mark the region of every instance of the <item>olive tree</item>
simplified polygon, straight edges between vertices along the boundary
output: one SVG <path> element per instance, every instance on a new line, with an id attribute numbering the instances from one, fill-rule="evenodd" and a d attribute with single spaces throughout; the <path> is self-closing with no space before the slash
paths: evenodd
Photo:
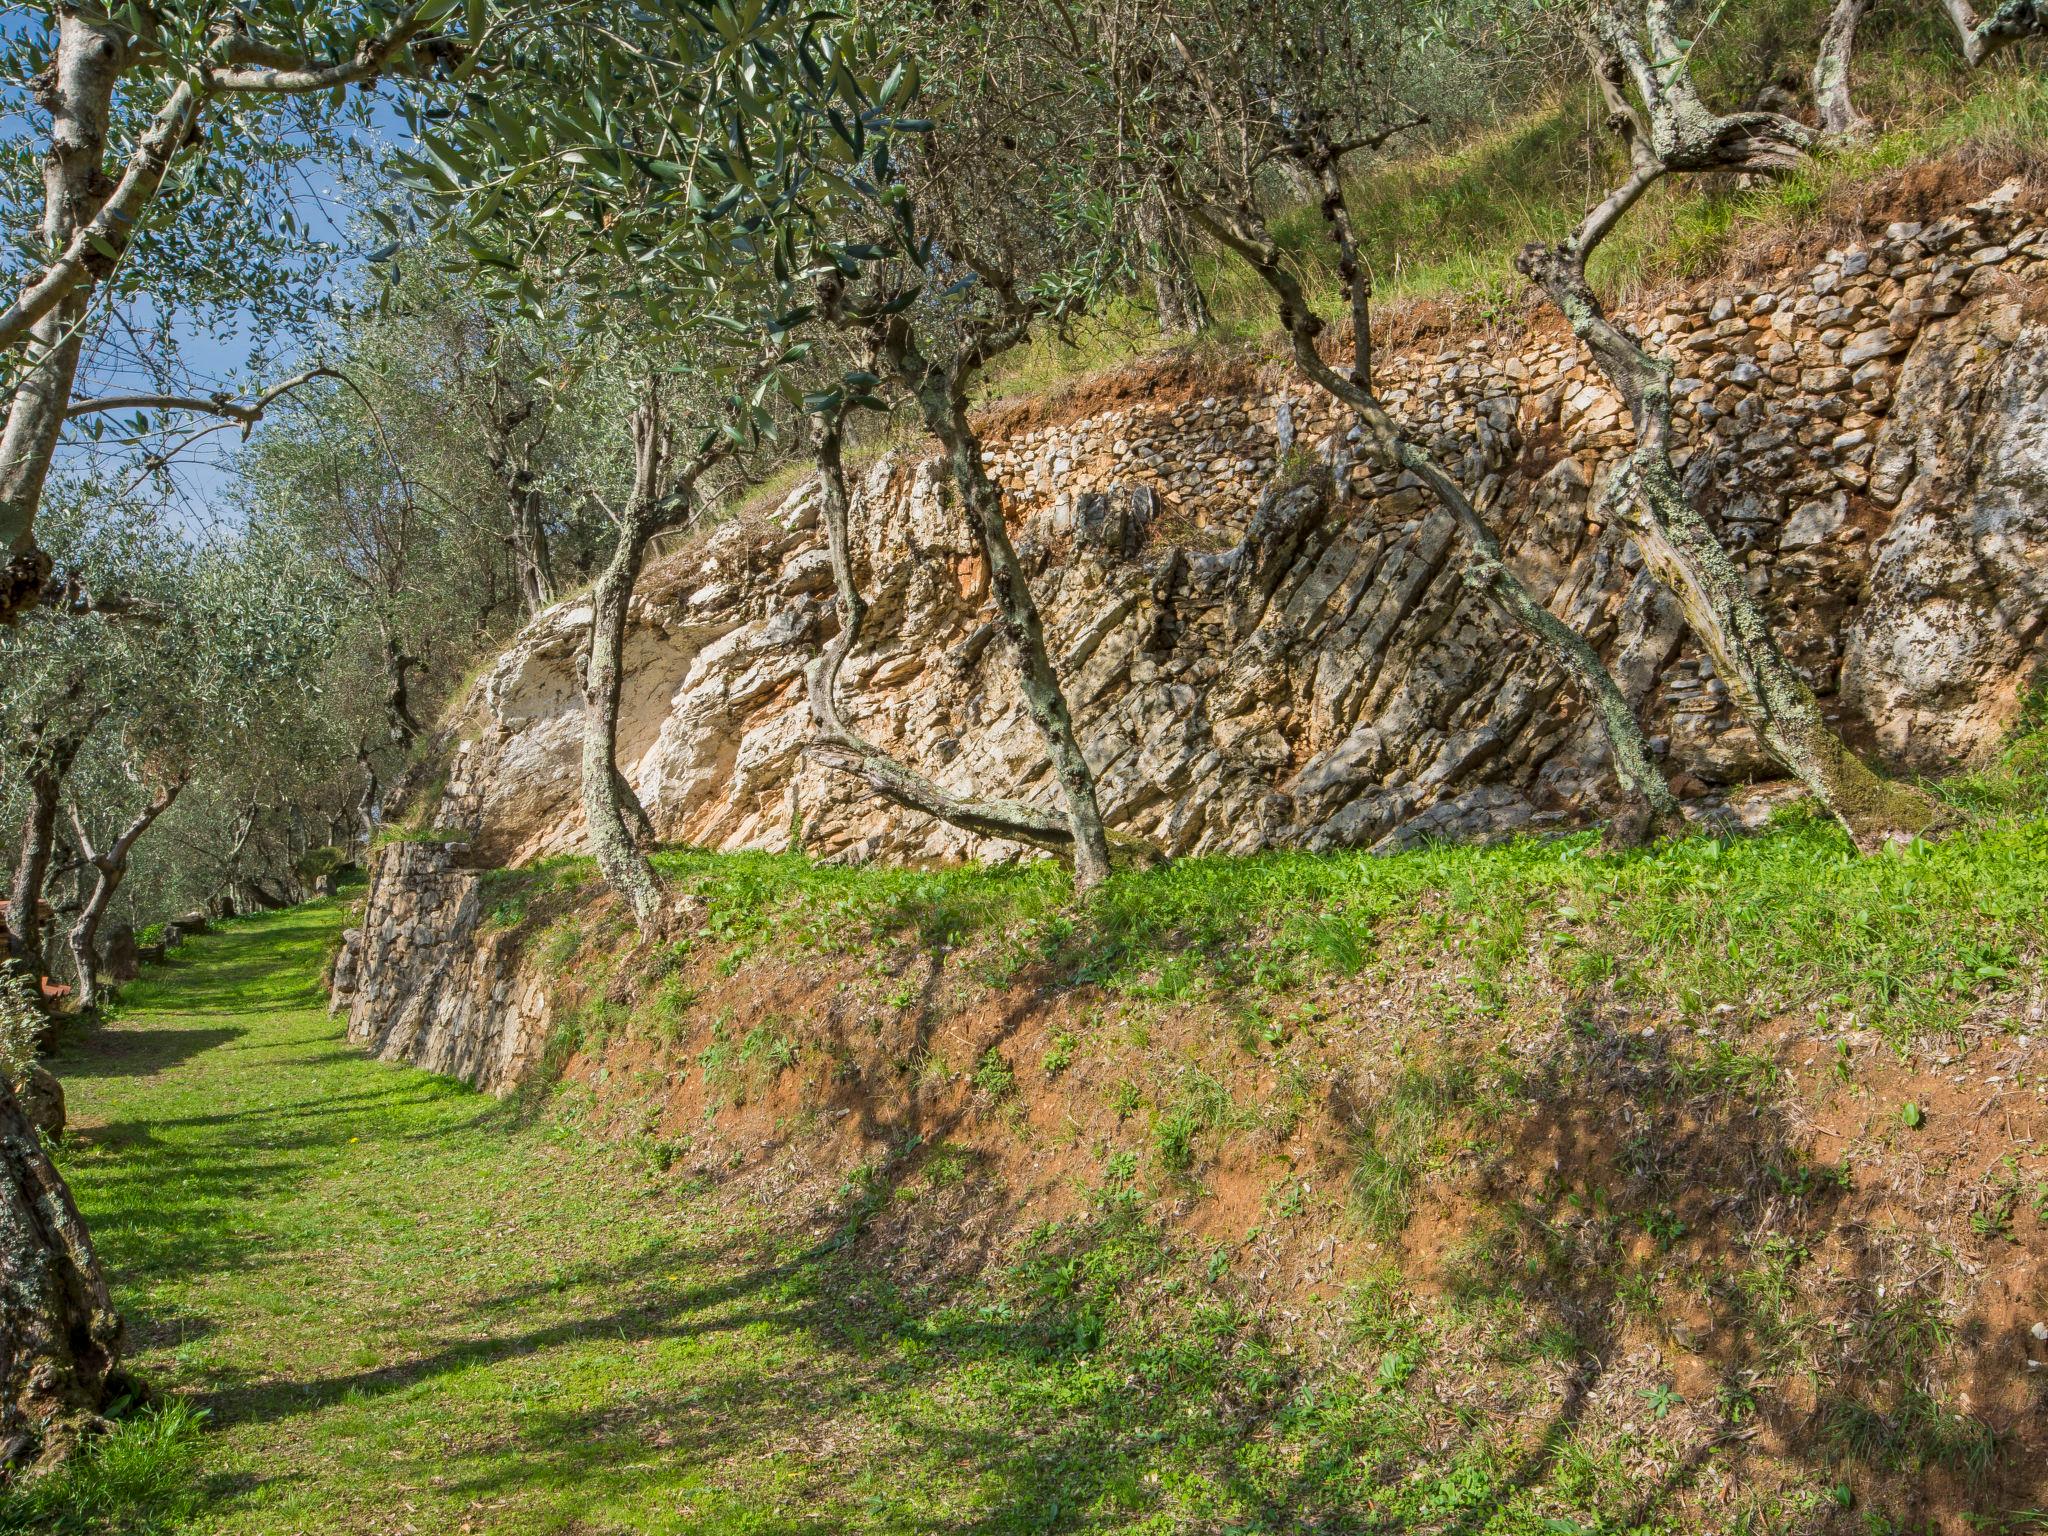
<path id="1" fill-rule="evenodd" d="M 1382 461 L 1417 476 L 1460 531 L 1467 585 L 1575 684 L 1596 709 L 1625 804 L 1609 830 L 1615 840 L 1628 843 L 1680 825 L 1683 818 L 1627 697 L 1589 642 L 1544 605 L 1515 571 L 1469 490 L 1385 407 L 1374 384 L 1371 269 L 1355 232 L 1346 167 L 1427 120 L 1396 95 L 1411 80 L 1416 19 L 1398 3 L 1315 13 L 1243 2 L 1215 7 L 1140 11 L 1129 21 L 1121 52 L 1125 107 L 1133 138 L 1197 226 L 1244 261 L 1270 294 L 1295 365 L 1306 378 L 1356 415 Z M 1334 265 L 1350 335 L 1337 362 L 1324 355 L 1329 330 L 1262 209 L 1259 191 L 1274 164 L 1289 165 L 1314 190 L 1323 236 Z"/>
<path id="2" fill-rule="evenodd" d="M 817 271 L 859 265 L 862 256 L 832 236 L 840 204 L 887 200 L 890 105 L 906 84 L 863 29 L 774 0 L 720 0 L 705 8 L 615 15 L 612 7 L 566 6 L 557 13 L 549 48 L 493 82 L 492 92 L 446 104 L 453 118 L 430 125 L 411 174 L 447 214 L 484 301 L 538 324 L 577 324 L 586 343 L 625 352 L 642 370 L 633 414 L 632 482 L 615 514 L 616 537 L 591 589 L 592 631 L 584 665 L 583 805 L 599 869 L 645 933 L 662 922 L 663 894 L 645 850 L 645 819 L 615 763 L 627 609 L 651 540 L 700 516 L 708 489 L 756 454 L 796 397 L 807 349 L 793 334 L 810 316 L 798 301 Z"/>
<path id="3" fill-rule="evenodd" d="M 828 273 L 817 289 L 819 319 L 848 336 L 937 444 L 985 568 L 996 623 L 1012 659 L 1023 703 L 1045 746 L 1062 813 L 1057 821 L 1017 801 L 954 799 L 846 734 L 826 689 L 814 694 L 814 716 L 837 755 L 879 791 L 975 830 L 1054 848 L 1072 860 L 1077 891 L 1086 891 L 1110 874 L 1111 844 L 1096 784 L 1046 641 L 1043 620 L 1010 534 L 1006 494 L 989 471 L 971 405 L 990 365 L 1038 336 L 1059 330 L 1128 281 L 1133 269 L 1118 192 L 1138 187 L 1117 151 L 1108 72 L 1092 63 L 1102 35 L 1093 14 L 1027 0 L 1000 0 L 961 18 L 911 3 L 887 11 L 921 69 L 920 117 L 931 129 L 900 146 L 894 158 L 899 190 L 886 209 L 857 225 L 870 266 L 860 274 Z M 842 478 L 825 462 L 827 508 L 844 502 Z M 837 433 L 821 423 L 819 443 L 831 444 Z M 842 587 L 842 622 L 855 616 Z"/>
<path id="4" fill-rule="evenodd" d="M 347 95 L 387 77 L 467 74 L 492 43 L 515 29 L 500 0 L 455 0 L 309 5 L 253 0 L 228 8 L 206 0 L 49 0 L 0 40 L 11 92 L 6 116 L 14 166 L 40 163 L 40 184 L 0 188 L 13 217 L 13 300 L 0 310 L 0 354 L 7 366 L 5 417 L 0 432 L 0 625 L 42 600 L 52 567 L 35 534 L 43 493 L 75 396 L 89 336 L 107 306 L 143 294 L 165 312 L 197 297 L 238 304 L 263 283 L 289 280 L 289 261 L 241 262 L 250 251 L 274 257 L 304 231 L 274 170 L 299 147 L 322 147 L 321 130 L 350 112 Z M 163 403 L 163 409 L 207 408 L 204 398 Z"/>
<path id="5" fill-rule="evenodd" d="M 1587 277 L 1587 260 L 1652 185 L 1669 175 L 1710 172 L 1778 173 L 1801 164 L 1817 140 L 1814 128 L 1775 111 L 1716 112 L 1700 97 L 1670 0 L 1649 0 L 1633 15 L 1611 0 L 1594 0 L 1586 20 L 1593 70 L 1629 155 L 1627 172 L 1562 241 L 1525 247 L 1516 266 L 1542 290 L 1630 411 L 1637 444 L 1610 482 L 1609 495 L 1654 575 L 1671 591 L 1738 708 L 1772 755 L 1842 824 L 1857 848 L 1866 852 L 1925 832 L 1939 821 L 1937 801 L 1913 786 L 1885 780 L 1855 754 L 1827 720 L 1811 687 L 1781 652 L 1766 610 L 1688 492 L 1673 461 L 1673 368 L 1607 312 Z"/>

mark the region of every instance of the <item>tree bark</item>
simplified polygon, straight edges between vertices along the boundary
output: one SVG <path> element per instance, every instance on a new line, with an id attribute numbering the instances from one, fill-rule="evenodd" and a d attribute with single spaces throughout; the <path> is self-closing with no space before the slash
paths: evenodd
<path id="1" fill-rule="evenodd" d="M 365 786 L 355 808 L 360 831 L 361 861 L 366 863 L 378 826 L 382 790 L 375 764 L 367 746 L 359 745 L 356 754 L 356 762 L 365 774 Z"/>
<path id="2" fill-rule="evenodd" d="M 9 404 L 0 438 L 0 539 L 4 539 L 9 566 L 0 601 L 0 624 L 40 599 L 50 565 L 35 543 L 34 521 L 77 377 L 93 284 L 87 280 L 72 287 L 27 329 L 23 375 Z M 127 52 L 116 31 L 67 7 L 59 10 L 56 51 L 48 67 L 31 83 L 37 102 L 51 113 L 52 127 L 43 166 L 44 200 L 42 232 L 47 249 L 63 252 L 107 200 L 102 168 L 114 86 Z"/>
<path id="3" fill-rule="evenodd" d="M 1145 247 L 1160 331 L 1168 337 L 1193 337 L 1209 327 L 1212 317 L 1207 300 L 1193 272 L 1188 231 L 1182 214 L 1155 189 L 1145 190 L 1134 209 L 1138 230 Z"/>
<path id="4" fill-rule="evenodd" d="M 515 484 L 511 491 L 511 502 L 514 557 L 522 600 L 527 616 L 531 617 L 552 605 L 557 596 L 543 511 L 543 496 L 537 488 Z"/>
<path id="5" fill-rule="evenodd" d="M 99 1007 L 97 933 L 110 902 L 128 873 L 133 848 L 143 833 L 173 803 L 184 785 L 180 779 L 159 790 L 104 851 L 95 850 L 82 820 L 73 812 L 74 827 L 82 853 L 95 874 L 94 883 L 69 933 L 69 944 L 78 976 L 77 1002 L 82 1011 Z"/>
<path id="6" fill-rule="evenodd" d="M 814 732 L 809 748 L 896 805 L 938 818 L 975 834 L 1023 842 L 1072 857 L 1073 830 L 1060 816 L 1016 801 L 986 801 L 954 795 L 863 739 L 844 724 L 837 703 L 838 676 L 844 661 L 858 643 L 868 608 L 853 573 L 850 545 L 850 508 L 845 482 L 839 421 L 834 418 L 819 421 L 815 454 L 820 480 L 822 509 L 840 613 L 840 628 L 807 670 L 808 701 Z"/>
<path id="7" fill-rule="evenodd" d="M 104 1271 L 68 1188 L 24 1114 L 11 1085 L 0 1078 L 0 1468 L 38 1459 L 49 1465 L 65 1456 L 119 1388 L 124 1328 L 113 1306 Z"/>
<path id="8" fill-rule="evenodd" d="M 1043 739 L 1063 797 L 1072 838 L 1076 892 L 1086 893 L 1110 874 L 1109 844 L 1092 773 L 1078 741 L 1068 704 L 1046 647 L 1042 619 L 1008 534 L 1002 491 L 987 474 L 978 437 L 969 422 L 962 375 L 973 366 L 965 361 L 950 371 L 935 366 L 924 356 L 900 316 L 885 328 L 883 348 L 893 372 L 916 399 L 926 425 L 944 447 L 951 476 L 989 571 L 990 585 L 1002 629 L 1009 640 L 1026 706 Z"/>
<path id="9" fill-rule="evenodd" d="M 2007 0 L 1988 18 L 1980 18 L 1969 0 L 1942 0 L 1943 8 L 1955 30 L 1967 63 L 1974 69 L 2015 43 L 2048 32 L 2048 9 L 2037 0 Z"/>
<path id="10" fill-rule="evenodd" d="M 679 472 L 672 468 L 672 446 L 657 386 L 650 384 L 634 414 L 635 469 L 633 490 L 620 524 L 617 541 L 593 588 L 591 638 L 584 666 L 585 718 L 581 767 L 581 796 L 593 852 L 607 885 L 628 904 L 639 932 L 648 936 L 659 929 L 663 906 L 660 882 L 646 854 L 654 839 L 652 824 L 617 764 L 617 736 L 623 684 L 623 649 L 630 601 L 651 539 L 688 522 L 695 512 L 698 480 L 728 452 L 723 446 L 708 447 Z"/>
<path id="11" fill-rule="evenodd" d="M 416 658 L 406 654 L 397 636 L 387 632 L 383 638 L 383 655 L 386 679 L 385 709 L 390 739 L 402 752 L 410 752 L 422 729 L 410 708 L 408 672 L 419 663 Z"/>
<path id="12" fill-rule="evenodd" d="M 612 555 L 601 570 L 592 594 L 593 613 L 590 646 L 585 665 L 585 723 L 581 762 L 582 798 L 593 853 L 607 885 L 628 903 L 639 931 L 650 934 L 658 925 L 663 903 L 658 878 L 628 823 L 627 798 L 631 793 L 616 765 L 618 722 L 623 681 L 623 649 L 628 608 L 648 543 L 664 526 L 637 495 L 624 517 Z"/>
<path id="13" fill-rule="evenodd" d="M 1772 171 L 1800 163 L 1813 139 L 1812 129 L 1773 112 L 1712 115 L 1696 93 L 1666 0 L 1647 0 L 1645 16 L 1649 47 L 1613 11 L 1595 11 L 1595 69 L 1610 85 L 1614 120 L 1629 145 L 1631 171 L 1558 247 L 1526 246 L 1516 267 L 1541 288 L 1629 407 L 1637 441 L 1615 496 L 1651 572 L 1672 592 L 1732 698 L 1772 755 L 1801 781 L 1865 853 L 1927 832 L 1943 819 L 1937 801 L 1917 788 L 1884 780 L 1853 754 L 1826 720 L 1814 692 L 1778 649 L 1768 620 L 1740 571 L 1683 489 L 1672 460 L 1672 368 L 1606 315 L 1584 272 L 1589 254 L 1652 183 L 1674 169 Z M 1619 97 L 1621 79 L 1633 82 L 1643 114 Z"/>
<path id="14" fill-rule="evenodd" d="M 1826 137 L 1850 141 L 1867 135 L 1869 122 L 1855 107 L 1851 86 L 1851 68 L 1856 30 L 1873 0 L 1835 0 L 1821 38 L 1811 81 L 1820 129 Z"/>
<path id="15" fill-rule="evenodd" d="M 83 734 L 40 735 L 30 755 L 26 776 L 29 799 L 11 894 L 9 923 L 17 948 L 17 958 L 41 972 L 44 935 L 39 911 L 50 863 L 54 853 L 56 822 L 66 778 L 84 741 Z"/>

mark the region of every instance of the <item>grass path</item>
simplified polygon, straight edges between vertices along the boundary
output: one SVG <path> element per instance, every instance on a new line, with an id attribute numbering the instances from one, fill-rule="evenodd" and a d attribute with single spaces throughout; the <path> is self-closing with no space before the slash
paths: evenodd
<path id="1" fill-rule="evenodd" d="M 73 1502 L 73 1529 L 232 1532 L 759 1532 L 1034 1528 L 1047 1511 L 1031 1448 L 954 1397 L 951 1382 L 913 1364 L 916 1343 L 893 1332 L 847 1333 L 834 1319 L 846 1292 L 815 1264 L 789 1263 L 743 1235 L 698 1232 L 679 1188 L 548 1122 L 520 1126 L 509 1108 L 424 1073 L 364 1059 L 325 1015 L 316 973 L 341 914 L 319 904 L 238 922 L 187 944 L 170 970 L 129 990 L 120 1020 L 54 1062 L 67 1085 L 74 1131 L 63 1162 L 115 1276 L 140 1370 L 160 1388 L 206 1407 L 206 1433 L 188 1437 L 190 1468 L 126 1509 Z M 876 1434 L 891 1443 L 880 1456 L 861 1449 Z"/>

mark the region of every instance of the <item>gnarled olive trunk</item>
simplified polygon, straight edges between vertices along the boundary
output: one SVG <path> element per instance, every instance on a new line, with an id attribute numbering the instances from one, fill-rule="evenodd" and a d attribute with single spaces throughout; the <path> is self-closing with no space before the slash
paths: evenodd
<path id="1" fill-rule="evenodd" d="M 557 597 L 544 515 L 543 496 L 538 489 L 514 485 L 511 494 L 513 556 L 524 610 L 529 617 L 552 605 Z"/>
<path id="2" fill-rule="evenodd" d="M 615 764 L 623 678 L 623 651 L 628 608 L 650 539 L 667 525 L 636 501 L 623 518 L 613 553 L 599 574 L 592 595 L 592 628 L 584 675 L 585 711 L 581 769 L 581 796 L 593 852 L 607 885 L 626 901 L 641 932 L 650 932 L 658 925 L 663 902 L 659 881 L 628 819 L 636 811 L 642 823 L 646 817 Z"/>
<path id="3" fill-rule="evenodd" d="M 1615 498 L 1650 570 L 1673 595 L 1736 705 L 1768 749 L 1843 826 L 1858 849 L 1867 852 L 1920 835 L 1942 820 L 1938 802 L 1914 786 L 1884 780 L 1850 750 L 1826 719 L 1811 688 L 1780 652 L 1769 621 L 1740 571 L 1683 488 L 1671 459 L 1672 370 L 1608 317 L 1570 254 L 1532 246 L 1518 259 L 1521 269 L 1541 286 L 1630 408 L 1638 444 L 1619 472 L 1627 478 Z"/>
<path id="4" fill-rule="evenodd" d="M 56 842 L 56 822 L 66 778 L 84 739 L 82 734 L 40 735 L 31 753 L 26 775 L 29 797 L 11 894 L 9 926 L 17 947 L 17 958 L 41 971 L 44 934 L 39 910 Z"/>
<path id="5" fill-rule="evenodd" d="M 0 1077 L 0 1468 L 63 1458 L 119 1388 L 124 1331 L 93 1244 L 66 1185 L 8 1083 Z"/>
<path id="6" fill-rule="evenodd" d="M 1812 90 L 1821 132 L 1832 138 L 1852 140 L 1868 132 L 1868 120 L 1856 109 L 1851 88 L 1851 68 L 1856 30 L 1873 0 L 1835 0 L 1820 42 L 1811 79 Z"/>
<path id="7" fill-rule="evenodd" d="M 30 328 L 23 357 L 24 373 L 8 405 L 4 430 L 0 430 L 0 535 L 8 561 L 4 592 L 0 592 L 0 623 L 37 601 L 51 566 L 35 544 L 34 522 L 76 380 L 93 286 L 88 280 L 74 287 Z M 102 169 L 113 90 L 127 51 L 115 30 L 64 6 L 57 17 L 56 48 L 48 67 L 31 83 L 38 104 L 51 114 L 51 132 L 43 166 L 44 198 L 42 233 L 48 250 L 63 251 L 106 200 Z"/>
<path id="8" fill-rule="evenodd" d="M 1145 249 L 1161 334 L 1171 337 L 1192 337 L 1206 329 L 1212 319 L 1207 300 L 1194 274 L 1189 234 L 1183 214 L 1156 190 L 1146 190 L 1137 201 L 1134 218 Z"/>
<path id="9" fill-rule="evenodd" d="M 839 607 L 840 628 L 807 671 L 808 702 L 814 730 L 810 749 L 897 805 L 938 818 L 973 833 L 1024 842 L 1072 856 L 1072 828 L 1058 815 L 1020 802 L 975 800 L 954 795 L 856 734 L 842 721 L 837 702 L 838 674 L 860 637 L 868 607 L 854 577 L 850 547 L 850 510 L 842 462 L 840 429 L 836 418 L 819 423 L 815 455 L 820 481 L 822 510 Z"/>
<path id="10" fill-rule="evenodd" d="M 419 664 L 417 658 L 407 654 L 397 636 L 388 632 L 383 638 L 382 648 L 386 685 L 384 704 L 390 739 L 400 750 L 409 752 L 421 732 L 421 728 L 410 707 L 409 671 Z"/>
<path id="11" fill-rule="evenodd" d="M 917 401 L 925 424 L 944 447 L 949 470 L 984 558 L 1001 629 L 1009 642 L 1026 708 L 1044 741 L 1063 799 L 1072 842 L 1076 891 L 1086 892 L 1110 874 L 1109 845 L 1093 774 L 1078 741 L 1068 704 L 1049 655 L 1041 616 L 1008 532 L 1002 491 L 987 474 L 977 433 L 972 429 L 960 380 L 926 361 L 900 322 L 889 328 L 884 344 L 892 368 Z"/>
<path id="12" fill-rule="evenodd" d="M 134 846 L 144 832 L 173 803 L 184 785 L 178 780 L 156 794 L 105 850 L 95 850 L 81 821 L 76 827 L 80 848 L 94 873 L 94 882 L 69 933 L 69 944 L 78 976 L 77 1002 L 82 1010 L 96 1009 L 100 1003 L 97 935 L 109 904 L 127 875 Z"/>

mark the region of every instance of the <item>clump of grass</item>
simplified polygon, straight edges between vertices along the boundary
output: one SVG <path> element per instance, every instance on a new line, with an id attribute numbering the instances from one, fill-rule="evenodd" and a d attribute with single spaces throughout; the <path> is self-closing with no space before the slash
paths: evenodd
<path id="1" fill-rule="evenodd" d="M 139 1411 L 93 1441 L 51 1477 L 0 1487 L 0 1532 L 42 1536 L 96 1536 L 117 1531 L 127 1536 L 156 1536 L 183 1528 L 202 1506 L 197 1464 L 206 1413 L 185 1400 L 178 1399 Z"/>
<path id="2" fill-rule="evenodd" d="M 1368 1232 L 1384 1241 L 1398 1234 L 1411 1219 L 1416 1188 L 1436 1156 L 1438 1132 L 1445 1115 L 1468 1097 L 1474 1080 L 1470 1069 L 1458 1063 L 1432 1070 L 1412 1066 L 1404 1070 L 1355 1137 L 1351 1192 L 1353 1209 Z"/>

